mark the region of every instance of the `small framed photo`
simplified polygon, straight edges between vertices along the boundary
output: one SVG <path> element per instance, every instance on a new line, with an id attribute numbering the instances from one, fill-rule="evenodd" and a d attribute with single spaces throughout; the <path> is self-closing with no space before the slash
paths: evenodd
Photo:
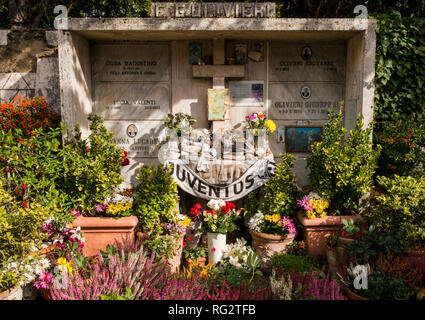
<path id="1" fill-rule="evenodd" d="M 314 142 L 322 140 L 323 126 L 285 126 L 285 152 L 311 152 L 311 146 Z"/>
<path id="2" fill-rule="evenodd" d="M 235 44 L 235 60 L 236 64 L 246 64 L 247 60 L 247 44 L 245 43 L 237 43 L 239 44 Z"/>
<path id="3" fill-rule="evenodd" d="M 193 65 L 198 64 L 202 59 L 202 44 L 198 43 L 190 43 L 189 46 L 189 63 Z"/>

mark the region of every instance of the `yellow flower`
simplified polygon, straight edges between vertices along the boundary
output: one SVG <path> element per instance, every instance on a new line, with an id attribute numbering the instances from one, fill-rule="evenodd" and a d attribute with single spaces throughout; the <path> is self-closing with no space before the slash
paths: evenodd
<path id="1" fill-rule="evenodd" d="M 180 221 L 180 225 L 184 227 L 188 227 L 190 224 L 191 223 L 191 219 L 188 217 L 187 217 L 182 221 Z"/>
<path id="2" fill-rule="evenodd" d="M 276 129 L 276 124 L 271 120 L 266 120 L 264 124 L 264 127 L 271 133 L 273 133 Z"/>
<path id="3" fill-rule="evenodd" d="M 68 273 L 72 273 L 73 271 L 73 267 L 71 261 L 67 261 L 67 259 L 63 257 L 57 259 L 57 262 L 59 270 L 64 271 L 66 271 Z"/>

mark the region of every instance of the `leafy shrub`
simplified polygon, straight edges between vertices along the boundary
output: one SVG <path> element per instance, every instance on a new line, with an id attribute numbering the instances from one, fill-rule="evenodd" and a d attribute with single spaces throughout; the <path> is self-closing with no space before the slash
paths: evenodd
<path id="1" fill-rule="evenodd" d="M 195 246 L 194 247 L 190 247 L 186 249 L 183 250 L 183 252 L 185 259 L 190 259 L 194 262 L 196 262 L 198 258 L 202 258 L 207 256 L 207 249 L 203 247 Z"/>
<path id="2" fill-rule="evenodd" d="M 394 174 L 405 176 L 411 175 L 414 176 L 424 174 L 425 158 L 425 123 L 423 118 L 417 119 L 409 115 L 393 121 L 387 121 L 377 124 L 374 133 L 374 139 L 376 144 L 380 144 L 382 147 L 381 155 L 378 161 L 377 175 L 390 176 Z"/>
<path id="3" fill-rule="evenodd" d="M 28 201 L 35 200 L 51 205 L 62 205 L 68 201 L 67 197 L 65 193 L 61 192 L 64 181 L 64 165 L 60 156 L 63 127 L 45 129 L 44 131 L 40 128 L 32 132 L 32 137 L 26 138 L 21 129 L 11 129 L 6 133 L 0 130 L 0 168 L 7 180 L 6 188 L 14 197 L 16 201 L 20 201 L 24 200 Z"/>
<path id="4" fill-rule="evenodd" d="M 13 129 L 20 129 L 22 133 L 22 138 L 27 139 L 32 136 L 32 132 L 38 129 L 45 129 L 51 127 L 55 127 L 58 123 L 60 116 L 54 112 L 49 104 L 45 101 L 44 97 L 36 97 L 32 99 L 16 96 L 11 102 L 0 104 L 0 130 L 6 133 Z"/>
<path id="5" fill-rule="evenodd" d="M 295 160 L 295 156 L 285 153 L 281 154 L 282 162 L 277 164 L 277 170 L 275 176 L 268 181 L 265 185 L 265 199 L 260 210 L 265 214 L 271 215 L 276 214 L 280 215 L 281 217 L 286 216 L 294 218 L 296 211 L 296 199 L 294 191 L 294 182 L 295 178 L 292 170 Z"/>
<path id="6" fill-rule="evenodd" d="M 354 259 L 360 263 L 364 263 L 376 260 L 380 253 L 385 254 L 385 255 L 391 252 L 397 254 L 401 252 L 400 243 L 400 239 L 394 234 L 390 232 L 386 232 L 378 231 L 373 225 L 369 227 L 369 229 L 364 231 L 361 239 L 356 239 L 347 246 L 345 252 L 349 258 Z"/>
<path id="7" fill-rule="evenodd" d="M 107 197 L 112 195 L 115 188 L 123 181 L 120 175 L 122 159 L 125 153 L 112 142 L 113 133 L 109 133 L 103 123 L 103 119 L 97 115 L 91 114 L 87 117 L 90 122 L 90 129 L 91 133 L 87 139 L 82 139 L 80 130 L 77 125 L 74 130 L 74 138 L 70 140 L 68 144 L 64 146 L 63 151 L 60 153 L 63 158 L 64 165 L 64 172 L 66 176 L 64 190 L 70 197 L 75 207 L 81 208 L 84 214 L 94 215 L 94 206 L 99 203 L 102 203 Z"/>
<path id="8" fill-rule="evenodd" d="M 424 205 L 425 199 L 425 176 L 419 178 L 409 177 L 401 177 L 396 174 L 393 178 L 385 177 L 378 177 L 379 186 L 385 191 L 377 196 L 378 205 L 369 212 L 365 213 L 366 218 L 380 230 L 389 231 L 394 232 L 400 239 L 402 245 L 407 246 L 424 243 L 425 239 L 425 209 Z"/>
<path id="9" fill-rule="evenodd" d="M 293 269 L 300 273 L 304 272 L 308 272 L 313 269 L 317 269 L 317 265 L 310 256 L 301 256 L 291 255 L 286 253 L 282 253 L 275 256 L 273 262 L 273 269 L 277 270 L 281 269 L 289 274 Z"/>
<path id="10" fill-rule="evenodd" d="M 44 221 L 53 214 L 54 209 L 35 203 L 26 204 L 26 208 L 23 207 L 21 203 L 14 202 L 12 197 L 2 188 L 0 179 L 0 264 L 3 264 L 6 260 L 19 258 L 22 257 L 39 246 L 44 238 L 45 238 L 41 230 Z"/>
<path id="11" fill-rule="evenodd" d="M 313 143 L 310 154 L 307 158 L 307 166 L 310 170 L 310 182 L 311 188 L 329 201 L 331 210 L 338 214 L 350 213 L 359 209 L 359 201 L 362 196 L 369 191 L 373 183 L 372 177 L 377 165 L 377 161 L 380 150 L 380 145 L 373 149 L 371 139 L 371 127 L 364 129 L 361 115 L 357 121 L 355 129 L 349 133 L 345 143 L 343 141 L 346 129 L 342 127 L 342 107 L 338 113 L 331 109 L 329 115 L 329 120 L 325 125 L 323 141 Z"/>
<path id="12" fill-rule="evenodd" d="M 368 275 L 368 288 L 364 290 L 360 289 L 351 288 L 354 292 L 361 296 L 374 300 L 405 300 L 409 297 L 409 292 L 404 283 L 401 279 L 383 273 L 383 272 L 377 270 Z"/>
<path id="13" fill-rule="evenodd" d="M 424 107 L 425 99 L 423 92 L 425 81 L 425 19 L 420 19 L 412 17 L 402 17 L 400 13 L 396 11 L 392 11 L 387 15 L 378 15 L 377 32 L 376 65 L 375 88 L 375 117 L 377 121 L 398 119 L 400 115 L 404 114 L 410 117 L 421 114 L 425 115 Z"/>
<path id="14" fill-rule="evenodd" d="M 145 165 L 141 167 L 137 178 L 140 184 L 135 187 L 135 195 L 133 205 L 134 214 L 138 217 L 140 225 L 145 229 L 154 232 L 159 232 L 161 229 L 161 223 L 173 220 L 177 213 L 176 207 L 179 200 L 177 185 L 171 175 L 172 168 L 160 165 L 155 168 L 149 165 Z"/>
<path id="15" fill-rule="evenodd" d="M 165 235 L 157 236 L 157 234 L 151 234 L 150 238 L 144 241 L 144 245 L 150 253 L 155 253 L 155 258 L 154 262 L 158 262 L 162 258 L 172 258 L 175 247 L 177 243 L 177 237 L 170 235 Z"/>

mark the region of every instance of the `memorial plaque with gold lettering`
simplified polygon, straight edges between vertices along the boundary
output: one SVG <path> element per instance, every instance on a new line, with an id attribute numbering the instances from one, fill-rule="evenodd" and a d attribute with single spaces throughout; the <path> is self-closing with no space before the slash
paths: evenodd
<path id="1" fill-rule="evenodd" d="M 97 83 L 95 89 L 94 112 L 107 120 L 139 120 L 143 119 L 156 120 L 163 120 L 170 109 L 170 91 L 168 83 Z"/>
<path id="2" fill-rule="evenodd" d="M 344 45 L 335 44 L 321 45 L 287 44 L 279 42 L 270 42 L 270 82 L 292 82 L 296 81 L 309 82 L 341 82 L 345 81 L 346 57 L 346 49 Z"/>
<path id="3" fill-rule="evenodd" d="M 128 151 L 128 158 L 157 158 L 159 143 L 165 139 L 165 129 L 160 121 L 136 121 L 132 122 L 116 121 L 105 121 L 105 125 L 109 131 L 114 132 L 113 142 L 121 148 Z"/>
<path id="4" fill-rule="evenodd" d="M 272 83 L 270 86 L 270 92 L 269 96 L 271 103 L 269 107 L 269 116 L 271 119 L 290 120 L 295 120 L 328 119 L 328 111 L 331 107 L 337 110 L 339 101 L 343 100 L 343 85 L 337 84 L 329 84 L 325 83 L 304 85 L 300 84 L 286 83 Z"/>
<path id="5" fill-rule="evenodd" d="M 129 45 L 121 45 L 103 44 L 93 46 L 93 73 L 95 81 L 138 81 L 142 82 L 157 81 L 169 81 L 170 77 L 169 46 L 166 44 L 151 44 Z"/>

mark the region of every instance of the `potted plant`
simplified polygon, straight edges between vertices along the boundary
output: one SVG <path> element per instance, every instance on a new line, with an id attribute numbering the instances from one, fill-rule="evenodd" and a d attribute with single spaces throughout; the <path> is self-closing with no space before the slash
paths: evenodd
<path id="1" fill-rule="evenodd" d="M 377 165 L 377 161 L 380 151 L 380 146 L 373 147 L 371 139 L 371 127 L 363 128 L 362 116 L 358 118 L 355 129 L 350 131 L 346 140 L 345 135 L 346 129 L 342 127 L 342 107 L 338 114 L 333 110 L 329 110 L 329 120 L 325 126 L 323 140 L 312 145 L 310 154 L 307 158 L 307 166 L 309 170 L 310 188 L 314 191 L 298 202 L 303 209 L 296 214 L 303 227 L 303 235 L 307 245 L 309 254 L 320 255 L 326 255 L 326 244 L 325 237 L 333 232 L 340 232 L 343 224 L 342 220 L 356 219 L 360 212 L 360 201 L 370 190 L 373 184 L 373 175 Z"/>
<path id="2" fill-rule="evenodd" d="M 206 263 L 207 251 L 207 249 L 203 247 L 198 246 L 194 246 L 189 248 L 184 249 L 183 254 L 184 254 L 185 262 L 185 266 L 190 272 L 192 269 L 193 264 L 196 264 L 200 266 L 200 267 L 204 267 Z"/>
<path id="3" fill-rule="evenodd" d="M 75 126 L 73 139 L 69 139 L 63 149 L 63 154 L 65 166 L 65 188 L 76 207 L 81 213 L 73 223 L 85 234 L 86 244 L 83 251 L 85 256 L 95 256 L 99 250 L 105 250 L 107 244 L 113 244 L 117 242 L 121 242 L 125 239 L 134 240 L 134 232 L 138 221 L 136 216 L 132 216 L 132 197 L 121 194 L 117 187 L 124 181 L 121 177 L 121 168 L 129 164 L 128 153 L 113 143 L 113 133 L 109 132 L 105 126 L 101 117 L 91 113 L 88 117 L 90 133 L 87 139 L 83 139 L 79 127 Z"/>
<path id="4" fill-rule="evenodd" d="M 97 217 L 79 215 L 73 222 L 73 226 L 77 227 L 84 233 L 85 241 L 85 245 L 83 249 L 83 254 L 87 257 L 92 256 L 96 256 L 100 250 L 105 250 L 108 244 L 112 245 L 126 241 L 134 242 L 135 236 L 135 230 L 138 223 L 137 217 L 132 214 L 132 205 L 133 200 L 131 197 L 122 195 L 120 192 L 113 196 L 106 198 L 102 203 L 98 203 L 95 207 Z"/>
<path id="5" fill-rule="evenodd" d="M 208 253 L 209 263 L 214 264 L 221 260 L 226 244 L 226 236 L 227 232 L 231 232 L 238 229 L 234 222 L 240 217 L 241 210 L 236 210 L 233 203 L 224 201 L 219 199 L 211 199 L 207 204 L 208 209 L 204 210 L 200 204 L 196 204 L 191 209 L 189 214 L 196 220 L 202 221 L 202 231 L 207 232 L 208 246 Z"/>
<path id="6" fill-rule="evenodd" d="M 296 233 L 296 229 L 293 223 L 293 220 L 287 217 L 282 217 L 278 214 L 268 215 L 258 211 L 249 221 L 248 225 L 250 234 L 252 238 L 252 246 L 263 261 L 260 268 L 265 272 L 270 273 L 274 256 L 280 253 L 286 252 L 291 249 L 291 245 L 294 240 Z"/>

